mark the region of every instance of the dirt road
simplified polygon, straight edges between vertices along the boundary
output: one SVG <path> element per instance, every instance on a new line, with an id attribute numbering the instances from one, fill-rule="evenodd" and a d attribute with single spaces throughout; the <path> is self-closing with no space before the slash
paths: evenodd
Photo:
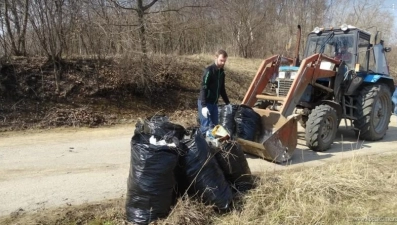
<path id="1" fill-rule="evenodd" d="M 128 175 L 130 159 L 130 149 L 129 142 L 133 132 L 133 125 L 109 128 L 87 129 L 74 129 L 43 131 L 8 133 L 0 134 L 0 216 L 4 216 L 19 210 L 30 212 L 39 211 L 47 208 L 71 205 L 76 205 L 84 203 L 122 197 L 126 192 L 126 180 Z M 247 155 L 251 170 L 255 173 L 277 170 L 298 166 L 314 166 L 341 159 L 366 154 L 376 154 L 392 152 L 397 150 L 397 116 L 392 116 L 389 131 L 383 140 L 374 143 L 358 141 L 354 138 L 354 132 L 345 128 L 342 124 L 338 134 L 338 139 L 329 151 L 321 153 L 310 151 L 304 145 L 304 134 L 301 129 L 298 147 L 295 151 L 292 160 L 286 165 L 278 165 Z"/>

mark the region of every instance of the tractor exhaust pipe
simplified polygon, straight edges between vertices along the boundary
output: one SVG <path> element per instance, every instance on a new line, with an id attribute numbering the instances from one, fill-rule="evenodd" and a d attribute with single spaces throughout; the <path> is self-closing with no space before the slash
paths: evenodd
<path id="1" fill-rule="evenodd" d="M 295 54 L 294 60 L 293 62 L 294 66 L 299 66 L 299 60 L 300 62 L 299 55 L 300 46 L 301 38 L 301 26 L 299 25 L 297 26 L 298 30 L 297 35 L 297 40 Z"/>

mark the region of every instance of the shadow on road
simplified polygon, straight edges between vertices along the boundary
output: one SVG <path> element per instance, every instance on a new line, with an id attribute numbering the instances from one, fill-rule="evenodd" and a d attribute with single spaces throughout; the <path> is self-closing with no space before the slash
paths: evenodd
<path id="1" fill-rule="evenodd" d="M 305 163 L 312 161 L 320 161 L 337 156 L 344 157 L 343 154 L 349 154 L 351 155 L 357 152 L 358 153 L 362 151 L 380 151 L 387 149 L 393 150 L 393 142 L 397 142 L 397 117 L 392 115 L 391 121 L 389 125 L 389 129 L 383 139 L 373 142 L 361 140 L 358 139 L 352 127 L 347 127 L 341 124 L 337 133 L 337 137 L 331 147 L 331 148 L 326 151 L 322 152 L 318 152 L 311 150 L 306 146 L 305 135 L 304 129 L 300 128 L 298 130 L 298 144 L 296 149 L 293 154 L 292 158 L 288 161 L 284 163 L 276 164 L 282 166 L 298 164 Z M 246 154 L 247 159 L 248 159 L 257 161 L 258 157 L 251 155 Z M 390 145 L 385 144 L 385 142 L 391 142 Z"/>

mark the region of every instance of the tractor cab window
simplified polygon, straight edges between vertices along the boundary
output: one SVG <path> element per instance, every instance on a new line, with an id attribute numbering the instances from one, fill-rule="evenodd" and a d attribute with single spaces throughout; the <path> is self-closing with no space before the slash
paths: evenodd
<path id="1" fill-rule="evenodd" d="M 345 62 L 349 68 L 354 68 L 355 59 L 355 55 L 353 54 L 354 50 L 354 34 L 338 34 L 333 32 L 331 33 L 324 34 L 320 36 L 314 35 L 309 37 L 308 42 L 306 53 L 306 57 L 312 55 L 316 53 L 321 53 L 330 57 L 341 60 L 345 61 Z"/>
<path id="2" fill-rule="evenodd" d="M 363 38 L 360 37 L 359 39 L 358 48 L 358 61 L 357 61 L 360 66 L 359 69 L 361 71 L 374 70 L 375 66 L 375 62 L 373 54 L 370 54 L 369 47 L 369 40 L 367 40 Z M 369 59 L 369 64 L 368 61 L 367 56 Z"/>
<path id="3" fill-rule="evenodd" d="M 354 64 L 354 57 L 353 53 L 354 51 L 354 47 L 353 36 L 351 35 L 345 35 L 337 37 L 334 43 L 335 51 L 333 57 L 336 59 L 344 61 L 351 69 Z"/>

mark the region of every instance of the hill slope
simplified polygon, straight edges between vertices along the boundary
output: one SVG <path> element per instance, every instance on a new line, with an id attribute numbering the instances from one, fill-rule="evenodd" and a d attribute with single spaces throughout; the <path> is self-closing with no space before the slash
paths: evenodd
<path id="1" fill-rule="evenodd" d="M 151 56 L 150 61 L 149 78 L 142 76 L 142 67 L 139 58 L 112 58 L 99 60 L 86 58 L 77 58 L 62 61 L 59 86 L 60 90 L 56 93 L 55 73 L 53 65 L 42 58 L 14 58 L 3 64 L 0 74 L 0 131 L 65 126 L 87 126 L 91 127 L 132 122 L 135 118 L 147 116 L 160 112 L 173 116 L 191 118 L 197 109 L 196 103 L 202 72 L 205 66 L 212 63 L 213 57 L 205 55 L 195 55 L 193 56 Z M 234 103 L 240 103 L 261 61 L 229 57 L 226 67 L 227 80 L 226 85 L 229 96 Z M 186 123 L 194 123 L 196 120 L 191 120 Z"/>

